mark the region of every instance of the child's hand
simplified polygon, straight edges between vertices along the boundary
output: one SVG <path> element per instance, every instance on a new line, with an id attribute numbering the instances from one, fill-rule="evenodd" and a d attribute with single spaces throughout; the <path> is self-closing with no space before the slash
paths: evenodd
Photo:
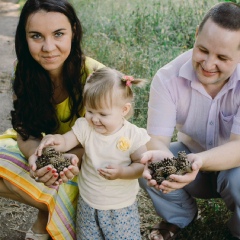
<path id="1" fill-rule="evenodd" d="M 123 167 L 118 165 L 110 165 L 105 168 L 102 168 L 98 169 L 99 174 L 106 179 L 110 180 L 114 180 L 120 178 L 121 174 L 123 170 Z"/>
<path id="2" fill-rule="evenodd" d="M 44 148 L 48 146 L 52 146 L 60 144 L 59 143 L 54 135 L 49 135 L 51 134 L 44 136 L 36 150 L 35 153 L 37 156 L 41 156 L 42 154 L 43 147 Z"/>

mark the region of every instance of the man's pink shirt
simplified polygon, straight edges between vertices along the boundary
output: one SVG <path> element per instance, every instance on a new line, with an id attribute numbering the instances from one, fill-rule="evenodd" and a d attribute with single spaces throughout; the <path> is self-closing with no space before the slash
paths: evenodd
<path id="1" fill-rule="evenodd" d="M 147 129 L 149 134 L 159 136 L 172 136 L 175 126 L 178 131 L 178 140 L 187 145 L 192 152 L 197 152 L 213 148 L 227 142 L 231 133 L 240 134 L 240 64 L 239 64 L 227 83 L 224 86 L 214 99 L 208 94 L 197 78 L 192 65 L 192 50 L 189 50 L 178 57 L 160 69 L 158 71 L 154 77 L 151 85 L 148 115 Z"/>

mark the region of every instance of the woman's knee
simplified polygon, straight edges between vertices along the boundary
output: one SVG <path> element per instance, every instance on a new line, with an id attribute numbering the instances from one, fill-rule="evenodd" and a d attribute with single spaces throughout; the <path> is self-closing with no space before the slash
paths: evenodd
<path id="1" fill-rule="evenodd" d="M 5 179 L 1 178 L 0 179 L 0 189 L 1 197 L 3 193 L 4 194 L 11 193 L 11 192 L 7 184 L 7 181 Z"/>
<path id="2" fill-rule="evenodd" d="M 6 198 L 12 199 L 13 200 L 17 200 L 18 202 L 19 198 L 19 194 L 17 194 L 17 193 L 19 189 L 13 185 L 8 181 L 2 178 L 0 178 L 0 196 Z"/>
<path id="3" fill-rule="evenodd" d="M 15 200 L 20 201 L 22 197 L 21 198 L 21 194 L 22 190 L 7 180 L 6 179 L 2 179 L 1 190 L 3 190 L 3 195 L 4 193 L 5 197 Z"/>
<path id="4" fill-rule="evenodd" d="M 1 185 L 4 187 L 5 185 L 5 192 L 0 194 L 3 197 L 7 198 L 23 203 L 34 207 L 39 209 L 40 210 L 44 211 L 48 211 L 47 205 L 45 203 L 39 202 L 34 199 L 26 192 L 25 192 L 13 184 L 12 184 L 8 181 L 4 179 L 3 178 L 4 185 Z M 0 186 L 0 190 L 1 192 L 1 188 Z"/>
<path id="5" fill-rule="evenodd" d="M 19 190 L 19 188 L 12 184 L 8 181 L 4 179 L 2 179 L 4 184 L 9 191 L 9 192 L 13 193 L 17 193 Z"/>

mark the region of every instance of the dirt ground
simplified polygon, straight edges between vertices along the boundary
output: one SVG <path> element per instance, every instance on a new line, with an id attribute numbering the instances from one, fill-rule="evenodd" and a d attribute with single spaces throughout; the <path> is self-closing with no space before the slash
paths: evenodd
<path id="1" fill-rule="evenodd" d="M 19 13 L 19 5 L 17 4 L 18 0 L 0 0 L 0 134 L 9 127 L 11 126 L 10 121 L 10 111 L 12 107 L 11 98 L 10 83 L 12 68 L 12 64 L 15 58 L 14 49 L 14 40 L 15 30 L 17 25 Z M 23 240 L 26 232 L 30 227 L 34 221 L 36 216 L 37 210 L 33 208 L 23 204 L 13 201 L 2 198 L 0 198 L 0 240 Z"/>

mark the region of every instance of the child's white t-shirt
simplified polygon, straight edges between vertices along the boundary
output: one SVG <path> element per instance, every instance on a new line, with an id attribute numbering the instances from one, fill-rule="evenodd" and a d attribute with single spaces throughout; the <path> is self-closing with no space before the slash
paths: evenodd
<path id="1" fill-rule="evenodd" d="M 124 179 L 108 180 L 100 176 L 97 170 L 98 168 L 102 168 L 112 164 L 127 166 L 131 164 L 131 160 L 130 155 L 136 151 L 140 147 L 146 144 L 150 139 L 150 137 L 145 129 L 136 126 L 125 120 L 122 128 L 117 132 L 111 135 L 103 135 L 96 132 L 88 123 L 85 118 L 78 118 L 72 128 L 72 129 L 80 143 L 81 143 L 85 150 L 78 180 L 80 194 L 84 201 L 93 208 L 101 210 L 120 209 L 132 205 L 136 198 L 139 188 L 138 180 L 134 179 L 128 180 Z"/>

